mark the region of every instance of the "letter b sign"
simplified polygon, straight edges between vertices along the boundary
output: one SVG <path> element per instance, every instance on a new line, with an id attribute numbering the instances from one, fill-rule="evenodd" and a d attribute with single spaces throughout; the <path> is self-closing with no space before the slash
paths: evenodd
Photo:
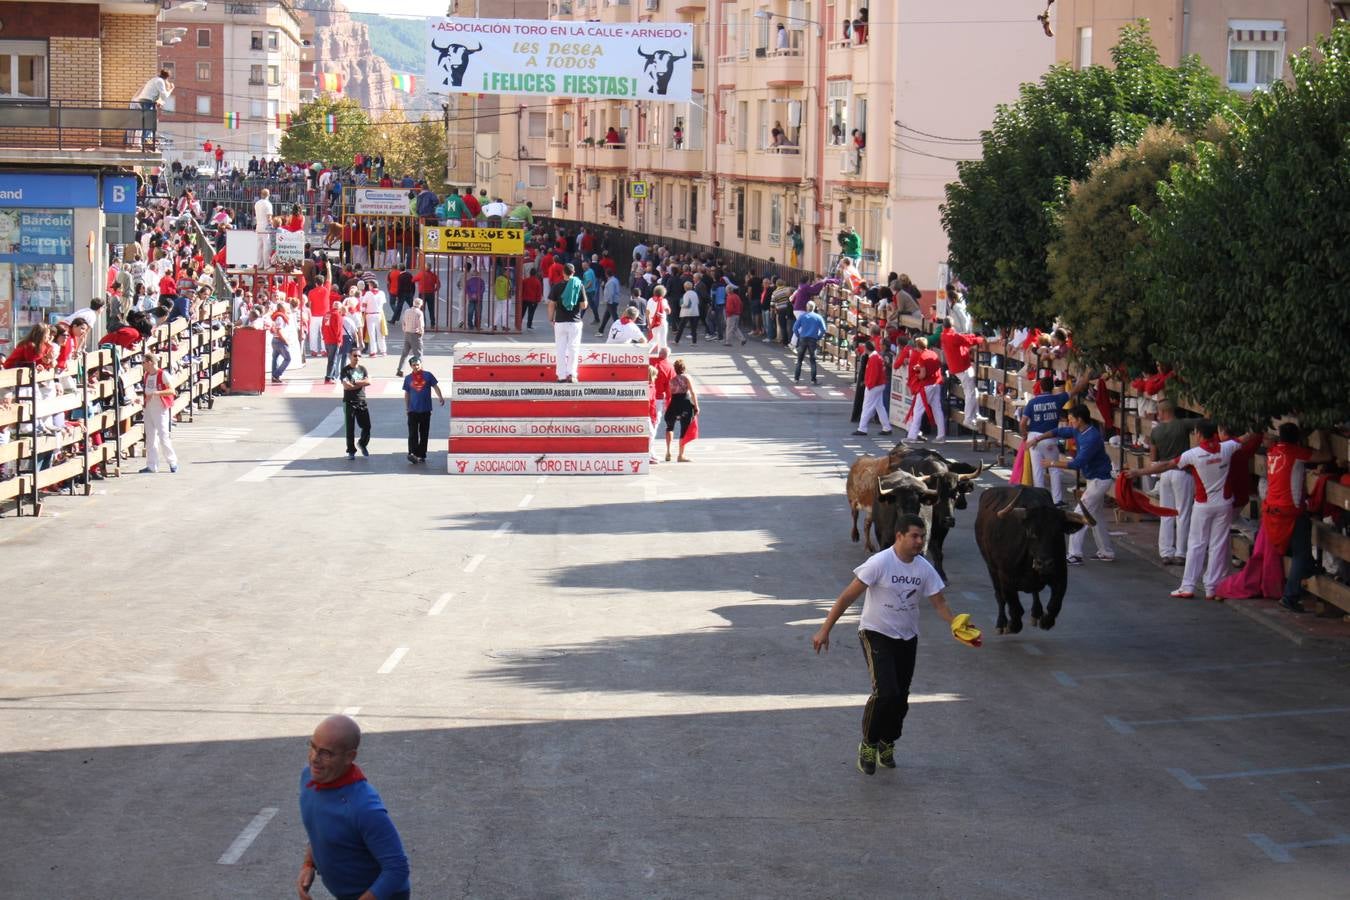
<path id="1" fill-rule="evenodd" d="M 134 214 L 136 210 L 137 185 L 135 176 L 103 176 L 102 205 L 105 214 Z"/>

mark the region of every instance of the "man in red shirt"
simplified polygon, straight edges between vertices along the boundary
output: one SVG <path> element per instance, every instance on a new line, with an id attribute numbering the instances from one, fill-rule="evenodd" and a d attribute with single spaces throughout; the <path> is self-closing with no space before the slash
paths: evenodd
<path id="1" fill-rule="evenodd" d="M 853 434 L 865 436 L 871 417 L 875 415 L 881 427 L 881 435 L 890 435 L 892 430 L 886 415 L 884 400 L 886 381 L 888 375 L 884 354 L 872 347 L 867 357 L 864 375 L 864 400 L 858 428 Z"/>
<path id="2" fill-rule="evenodd" d="M 743 309 L 742 300 L 736 288 L 729 286 L 727 290 L 725 304 L 726 334 L 723 344 L 730 345 L 734 336 L 740 338 L 740 344 L 744 345 L 748 342 L 742 331 L 740 321 Z"/>
<path id="3" fill-rule="evenodd" d="M 676 373 L 669 359 L 669 347 L 661 346 L 649 363 L 656 371 L 653 387 L 654 402 L 655 406 L 651 419 L 651 437 L 655 440 L 658 421 L 662 421 L 665 408 L 669 406 L 671 398 L 670 383 Z M 656 455 L 653 451 L 650 455 L 652 462 L 656 462 Z"/>
<path id="4" fill-rule="evenodd" d="M 471 218 L 476 221 L 481 216 L 481 205 L 479 200 L 475 196 L 471 187 L 463 192 L 461 199 L 464 205 L 470 214 Z"/>
<path id="5" fill-rule="evenodd" d="M 524 306 L 523 310 L 525 327 L 531 329 L 537 308 L 543 297 L 543 286 L 535 268 L 530 266 L 525 277 L 521 283 L 520 292 L 521 301 Z"/>
<path id="6" fill-rule="evenodd" d="M 311 355 L 315 357 L 325 356 L 326 342 L 323 335 L 323 321 L 331 306 L 331 292 L 322 275 L 314 277 L 315 287 L 308 292 L 307 299 L 310 312 L 310 323 L 308 331 L 308 341 Z"/>
<path id="7" fill-rule="evenodd" d="M 928 416 L 934 423 L 937 430 L 936 441 L 941 444 L 946 438 L 946 423 L 941 401 L 941 367 L 937 353 L 929 348 L 925 338 L 917 338 L 913 343 L 910 355 L 909 388 L 912 394 L 907 440 L 913 442 L 919 438 L 924 417 Z"/>
<path id="8" fill-rule="evenodd" d="M 604 252 L 601 256 L 599 263 L 603 269 L 607 277 L 614 274 L 617 269 L 617 265 L 608 252 Z"/>
<path id="9" fill-rule="evenodd" d="M 398 287 L 401 270 L 396 262 L 391 266 L 387 281 L 387 294 L 393 313 L 392 322 L 397 322 L 401 320 L 403 304 L 399 297 Z"/>
<path id="10" fill-rule="evenodd" d="M 333 302 L 327 309 L 321 321 L 321 330 L 327 358 L 325 384 L 335 383 L 339 375 L 342 362 L 339 352 L 343 335 L 343 307 L 341 303 Z"/>
<path id="11" fill-rule="evenodd" d="M 973 348 L 984 343 L 984 337 L 972 334 L 961 334 L 953 325 L 951 319 L 947 319 L 940 340 L 943 355 L 949 372 L 960 380 L 964 395 L 964 414 L 962 423 L 968 430 L 974 430 L 977 422 L 985 421 L 985 417 L 978 415 L 977 393 L 974 372 Z"/>
<path id="12" fill-rule="evenodd" d="M 416 274 L 415 278 L 419 295 L 423 299 L 427 320 L 427 327 L 433 331 L 436 327 L 436 305 L 437 293 L 440 287 L 439 277 L 431 270 L 429 262 L 424 262 L 423 269 Z"/>

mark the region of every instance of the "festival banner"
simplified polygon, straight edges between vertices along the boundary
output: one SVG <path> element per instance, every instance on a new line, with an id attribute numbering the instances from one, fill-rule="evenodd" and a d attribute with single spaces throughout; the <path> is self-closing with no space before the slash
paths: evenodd
<path id="1" fill-rule="evenodd" d="M 456 372 L 461 371 L 461 365 L 522 366 L 554 366 L 556 362 L 555 349 L 551 346 L 528 345 L 520 344 L 475 342 L 455 348 Z M 647 366 L 650 354 L 646 350 L 624 345 L 602 345 L 581 347 L 580 366 L 583 373 L 590 366 Z"/>
<path id="2" fill-rule="evenodd" d="M 425 83 L 429 93 L 513 94 L 597 99 L 608 98 L 684 102 L 692 99 L 693 25 L 685 23 L 643 23 L 633 24 L 496 19 L 430 18 L 427 25 Z"/>
<path id="3" fill-rule="evenodd" d="M 649 454 L 594 453 L 559 455 L 459 455 L 451 453 L 448 458 L 450 474 L 604 475 L 626 475 L 647 474 L 649 467 Z"/>
<path id="4" fill-rule="evenodd" d="M 527 437 L 550 438 L 623 437 L 647 437 L 650 432 L 650 420 L 643 418 L 601 418 L 579 419 L 554 418 L 542 419 L 491 419 L 453 418 L 450 430 L 451 437 L 501 437 L 516 438 Z"/>
<path id="5" fill-rule="evenodd" d="M 572 383 L 518 382 L 496 383 L 477 382 L 465 383 L 456 381 L 451 390 L 451 399 L 541 400 L 644 400 L 649 396 L 645 380 L 641 383 L 628 382 L 612 383 Z"/>
<path id="6" fill-rule="evenodd" d="M 522 229 L 500 228 L 479 228 L 424 226 L 421 233 L 421 248 L 423 252 L 519 256 L 524 254 L 524 233 Z"/>

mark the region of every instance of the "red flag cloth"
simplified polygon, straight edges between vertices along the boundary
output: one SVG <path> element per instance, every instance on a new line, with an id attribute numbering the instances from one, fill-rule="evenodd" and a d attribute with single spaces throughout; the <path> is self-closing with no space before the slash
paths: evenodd
<path id="1" fill-rule="evenodd" d="M 1098 378 L 1095 394 L 1095 401 L 1104 423 L 1103 434 L 1109 433 L 1113 426 L 1114 405 L 1105 375 Z"/>
<path id="2" fill-rule="evenodd" d="M 1176 509 L 1157 506 L 1150 501 L 1147 495 L 1135 488 L 1132 481 L 1122 473 L 1115 479 L 1115 497 L 1118 508 L 1127 512 L 1146 514 L 1162 517 L 1177 516 Z"/>
<path id="3" fill-rule="evenodd" d="M 689 428 L 683 430 L 680 437 L 679 445 L 682 450 L 686 444 L 698 437 L 698 416 L 691 417 Z"/>

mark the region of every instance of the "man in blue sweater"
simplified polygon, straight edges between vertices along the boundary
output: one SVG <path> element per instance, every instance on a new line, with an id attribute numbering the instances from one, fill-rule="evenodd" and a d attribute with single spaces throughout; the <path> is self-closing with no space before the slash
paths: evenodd
<path id="1" fill-rule="evenodd" d="M 817 362 L 816 353 L 819 340 L 826 332 L 826 324 L 821 316 L 815 312 L 816 305 L 814 301 L 808 301 L 802 316 L 796 320 L 793 330 L 793 337 L 797 339 L 797 361 L 794 379 L 797 384 L 801 382 L 803 359 L 809 355 L 811 366 L 811 384 L 817 384 Z"/>
<path id="2" fill-rule="evenodd" d="M 355 763 L 361 735 L 359 725 L 348 716 L 334 715 L 322 720 L 309 742 L 308 766 L 300 776 L 300 811 L 309 842 L 296 886 L 300 900 L 312 900 L 309 891 L 317 873 L 337 900 L 407 900 L 411 897 L 409 864 L 399 836 L 379 795 Z"/>
<path id="3" fill-rule="evenodd" d="M 1081 508 L 1095 523 L 1091 529 L 1098 551 L 1093 558 L 1102 562 L 1114 561 L 1114 550 L 1104 518 L 1105 498 L 1113 486 L 1112 469 L 1101 430 L 1093 424 L 1086 404 L 1078 403 L 1068 410 L 1069 427 L 1052 428 L 1041 433 L 1027 441 L 1030 449 L 1043 440 L 1074 439 L 1076 443 L 1076 452 L 1072 460 L 1046 459 L 1041 462 L 1043 467 L 1075 470 L 1081 473 L 1087 482 L 1080 503 Z M 1070 536 L 1067 560 L 1070 565 L 1082 565 L 1087 529 L 1080 529 Z"/>

